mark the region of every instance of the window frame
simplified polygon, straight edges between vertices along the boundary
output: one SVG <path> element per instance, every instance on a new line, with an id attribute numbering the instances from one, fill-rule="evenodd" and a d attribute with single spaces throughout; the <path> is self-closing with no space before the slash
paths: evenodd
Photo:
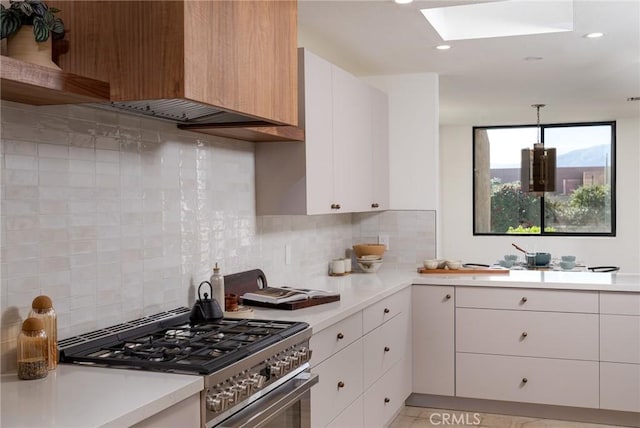
<path id="1" fill-rule="evenodd" d="M 472 126 L 472 212 L 473 216 L 472 225 L 472 232 L 473 236 L 508 236 L 512 237 L 519 236 L 572 237 L 616 237 L 617 199 L 617 192 L 616 179 L 617 173 L 616 150 L 616 121 L 581 122 L 540 124 L 540 138 L 542 143 L 544 143 L 545 133 L 545 129 L 550 128 L 575 127 L 596 126 L 611 126 L 611 215 L 610 232 L 545 232 L 545 200 L 544 193 L 540 198 L 540 216 L 541 222 L 540 226 L 541 230 L 539 234 L 529 233 L 525 234 L 521 233 L 516 234 L 489 232 L 485 233 L 476 231 L 476 191 L 476 130 L 504 129 L 521 128 L 537 128 L 539 124 L 515 125 Z"/>

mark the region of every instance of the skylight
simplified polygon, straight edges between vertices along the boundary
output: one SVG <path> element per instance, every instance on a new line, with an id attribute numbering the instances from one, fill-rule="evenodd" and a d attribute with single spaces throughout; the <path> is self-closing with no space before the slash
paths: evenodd
<path id="1" fill-rule="evenodd" d="M 542 1 L 522 0 L 507 0 L 501 1 L 426 9 L 421 9 L 422 13 L 444 41 L 500 37 L 540 34 L 573 31 L 573 0 Z"/>

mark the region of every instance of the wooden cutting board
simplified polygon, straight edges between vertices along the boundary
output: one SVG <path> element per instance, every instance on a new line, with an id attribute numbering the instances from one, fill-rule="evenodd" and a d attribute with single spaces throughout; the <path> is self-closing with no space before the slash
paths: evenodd
<path id="1" fill-rule="evenodd" d="M 509 274 L 510 270 L 505 268 L 504 269 L 473 267 L 475 268 L 466 268 L 464 267 L 460 269 L 428 269 L 421 267 L 423 268 L 418 268 L 418 273 L 423 274 L 488 274 L 492 275 L 497 274 Z"/>

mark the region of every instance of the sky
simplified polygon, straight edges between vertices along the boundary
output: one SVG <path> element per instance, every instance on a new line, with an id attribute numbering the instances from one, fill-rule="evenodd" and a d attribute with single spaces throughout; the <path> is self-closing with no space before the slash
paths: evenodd
<path id="1" fill-rule="evenodd" d="M 522 148 L 532 148 L 537 141 L 537 127 L 527 127 L 492 129 L 487 130 L 490 143 L 490 150 L 491 168 L 517 167 L 520 163 Z M 611 143 L 611 127 L 607 126 L 590 126 L 546 128 L 545 146 L 556 148 L 557 157 L 572 151 L 599 145 Z"/>

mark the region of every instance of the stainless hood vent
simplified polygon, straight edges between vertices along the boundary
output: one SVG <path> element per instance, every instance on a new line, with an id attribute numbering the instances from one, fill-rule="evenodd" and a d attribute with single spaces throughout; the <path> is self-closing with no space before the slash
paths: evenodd
<path id="1" fill-rule="evenodd" d="M 103 109 L 121 111 L 132 114 L 159 119 L 180 124 L 207 124 L 213 127 L 218 126 L 240 125 L 245 126 L 274 126 L 275 124 L 235 113 L 231 113 L 205 104 L 193 101 L 180 99 L 159 99 L 157 100 L 112 102 L 108 103 L 99 103 L 87 104 L 88 106 Z"/>

